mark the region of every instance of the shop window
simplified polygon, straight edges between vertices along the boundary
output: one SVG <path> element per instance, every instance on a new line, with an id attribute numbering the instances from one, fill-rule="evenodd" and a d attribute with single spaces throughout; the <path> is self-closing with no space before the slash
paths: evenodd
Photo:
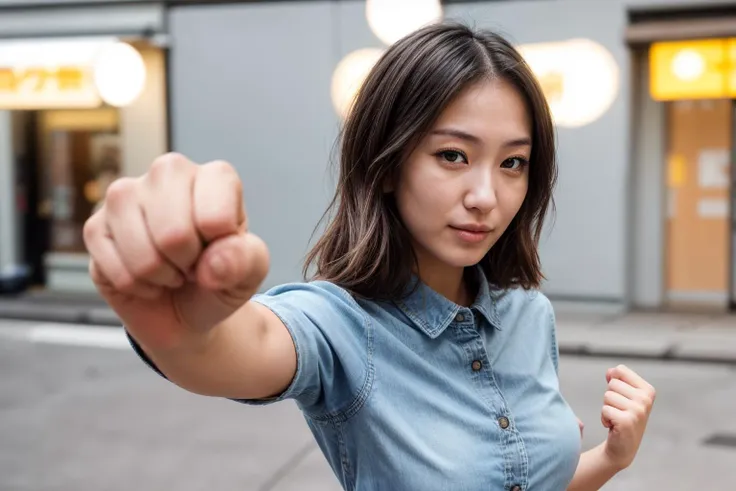
<path id="1" fill-rule="evenodd" d="M 42 212 L 50 218 L 50 248 L 52 252 L 65 252 L 82 253 L 86 251 L 82 233 L 84 223 L 100 204 L 110 183 L 121 175 L 121 153 L 117 111 L 113 109 L 75 111 L 49 111 L 42 114 L 41 128 L 43 147 L 42 165 L 45 183 L 43 208 Z"/>

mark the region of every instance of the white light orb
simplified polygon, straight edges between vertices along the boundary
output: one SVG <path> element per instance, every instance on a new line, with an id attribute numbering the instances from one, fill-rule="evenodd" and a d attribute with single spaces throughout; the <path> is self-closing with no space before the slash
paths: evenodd
<path id="1" fill-rule="evenodd" d="M 706 65 L 705 61 L 701 54 L 694 50 L 690 49 L 683 49 L 674 56 L 671 63 L 671 69 L 676 77 L 683 81 L 688 82 L 696 80 L 702 76 L 705 71 Z"/>
<path id="2" fill-rule="evenodd" d="M 543 86 L 555 123 L 562 127 L 580 127 L 591 123 L 600 118 L 611 106 L 618 95 L 620 83 L 619 67 L 611 53 L 604 47 L 590 39 L 573 39 L 568 41 L 522 45 L 519 50 Z"/>
<path id="3" fill-rule="evenodd" d="M 96 59 L 93 70 L 93 74 L 95 85 L 103 101 L 110 105 L 117 107 L 124 107 L 135 101 L 143 91 L 146 79 L 146 69 L 144 61 L 140 53 L 128 43 L 117 42 L 108 45 L 103 48 Z"/>
<path id="4" fill-rule="evenodd" d="M 357 93 L 370 71 L 383 54 L 383 50 L 375 48 L 366 48 L 351 52 L 340 61 L 333 73 L 331 87 L 331 98 L 335 109 L 339 116 L 344 119 L 349 112 Z"/>
<path id="5" fill-rule="evenodd" d="M 440 0 L 366 0 L 366 15 L 369 26 L 375 35 L 384 43 L 391 45 L 403 37 L 420 28 L 438 21 L 442 19 L 443 12 Z"/>

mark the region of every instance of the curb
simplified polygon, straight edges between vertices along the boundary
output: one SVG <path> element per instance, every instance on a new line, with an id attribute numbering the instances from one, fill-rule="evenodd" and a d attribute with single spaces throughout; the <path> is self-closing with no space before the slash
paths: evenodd
<path id="1" fill-rule="evenodd" d="M 558 339 L 559 351 L 561 355 L 579 357 L 639 360 L 725 365 L 736 367 L 736 352 L 731 353 L 720 351 L 691 352 L 685 351 L 675 342 L 655 349 L 648 349 L 639 345 L 621 346 L 607 346 L 602 343 L 587 343 L 583 341 L 575 341 Z M 98 306 L 43 305 L 26 303 L 0 302 L 0 320 L 31 322 L 46 322 L 116 328 L 122 327 L 122 323 L 111 309 Z"/>
<path id="2" fill-rule="evenodd" d="M 693 355 L 678 353 L 674 345 L 660 354 L 642 352 L 635 349 L 630 350 L 597 348 L 593 349 L 588 348 L 590 347 L 577 345 L 573 346 L 566 346 L 561 344 L 559 347 L 560 354 L 568 356 L 594 358 L 602 358 L 657 361 L 668 362 L 676 362 L 702 364 L 707 364 L 728 365 L 736 368 L 736 353 L 733 355 Z"/>

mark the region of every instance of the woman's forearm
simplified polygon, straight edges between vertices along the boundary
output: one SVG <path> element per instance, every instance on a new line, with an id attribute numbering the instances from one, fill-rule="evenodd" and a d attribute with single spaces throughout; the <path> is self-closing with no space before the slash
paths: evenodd
<path id="1" fill-rule="evenodd" d="M 605 443 L 604 443 L 588 451 L 582 453 L 575 473 L 571 484 L 568 486 L 567 491 L 597 491 L 621 470 L 614 465 L 606 455 L 605 450 Z"/>

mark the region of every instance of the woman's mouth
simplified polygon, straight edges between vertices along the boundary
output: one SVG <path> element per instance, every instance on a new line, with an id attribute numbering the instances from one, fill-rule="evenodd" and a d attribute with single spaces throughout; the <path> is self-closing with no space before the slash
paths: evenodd
<path id="1" fill-rule="evenodd" d="M 484 241 L 489 236 L 491 232 L 490 228 L 482 226 L 449 226 L 461 240 L 468 243 L 478 243 Z"/>

